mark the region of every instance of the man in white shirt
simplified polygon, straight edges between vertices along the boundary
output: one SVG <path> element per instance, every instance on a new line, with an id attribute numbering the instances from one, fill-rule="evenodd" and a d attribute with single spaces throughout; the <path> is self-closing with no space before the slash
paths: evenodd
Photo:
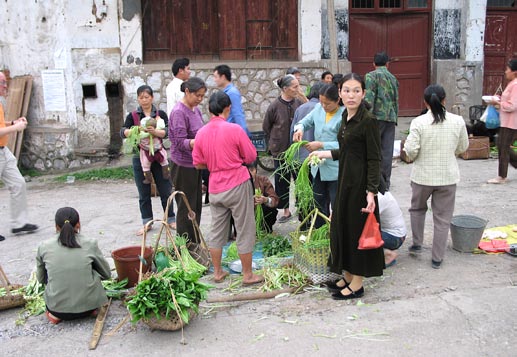
<path id="1" fill-rule="evenodd" d="M 396 262 L 397 253 L 396 250 L 404 243 L 407 233 L 404 218 L 401 210 L 397 202 L 390 192 L 386 190 L 383 195 L 379 189 L 378 198 L 381 234 L 384 244 L 384 249 L 385 263 L 386 267 L 393 266 Z"/>
<path id="2" fill-rule="evenodd" d="M 181 90 L 181 84 L 185 81 L 189 79 L 191 71 L 190 70 L 190 62 L 188 58 L 180 58 L 175 60 L 172 66 L 172 72 L 175 78 L 166 86 L 167 108 L 167 114 L 169 118 L 174 107 L 177 103 L 179 101 L 183 98 L 184 94 Z"/>

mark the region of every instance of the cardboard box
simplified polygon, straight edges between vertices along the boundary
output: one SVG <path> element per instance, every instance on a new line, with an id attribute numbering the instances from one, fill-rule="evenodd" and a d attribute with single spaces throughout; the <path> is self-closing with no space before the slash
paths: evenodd
<path id="1" fill-rule="evenodd" d="M 470 136 L 469 139 L 469 145 L 468 149 L 464 153 L 460 155 L 463 159 L 467 160 L 478 159 L 488 159 L 490 156 L 490 148 L 489 137 L 485 136 Z"/>

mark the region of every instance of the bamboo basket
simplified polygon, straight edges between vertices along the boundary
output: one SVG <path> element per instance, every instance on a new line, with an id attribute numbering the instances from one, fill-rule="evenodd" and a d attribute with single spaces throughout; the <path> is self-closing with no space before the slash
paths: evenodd
<path id="1" fill-rule="evenodd" d="M 328 218 L 316 209 L 314 209 L 300 224 L 295 232 L 290 233 L 292 239 L 293 259 L 294 265 L 311 280 L 314 284 L 318 284 L 336 280 L 341 276 L 330 271 L 327 264 L 330 253 L 330 245 L 323 247 L 317 247 L 308 248 L 304 246 L 304 242 L 300 241 L 300 238 L 303 234 L 306 238 L 305 242 L 309 242 L 311 238 L 317 216 L 322 217 L 326 222 L 330 222 Z M 311 224 L 308 231 L 300 231 L 301 228 L 310 217 L 311 219 Z"/>
<path id="2" fill-rule="evenodd" d="M 193 258 L 209 269 L 211 262 L 208 248 L 204 240 L 200 229 L 195 218 L 195 212 L 193 212 L 184 193 L 180 191 L 174 191 L 169 198 L 163 220 L 154 220 L 147 223 L 143 233 L 141 256 L 143 256 L 146 244 L 147 226 L 152 225 L 155 221 L 162 225 L 158 234 L 153 252 L 153 256 L 151 260 L 154 261 L 154 254 L 156 254 L 160 239 L 163 232 L 165 232 L 165 242 L 172 244 L 174 250 L 177 258 L 182 263 L 180 253 L 175 243 L 173 234 L 167 220 L 167 214 L 170 205 L 177 194 L 181 195 L 189 211 L 188 216 L 194 227 L 196 243 L 192 242 L 188 243 L 188 248 Z M 150 318 L 141 320 L 153 330 L 175 331 L 183 328 L 186 324 L 181 318 L 178 312 L 171 312 L 168 318 L 162 311 L 160 318 L 154 316 Z M 138 282 L 142 281 L 143 260 L 140 261 L 139 277 Z M 196 315 L 195 310 L 189 309 L 189 321 Z M 171 289 L 171 295 L 177 309 L 179 309 L 174 292 Z M 169 248 L 165 249 L 166 254 L 169 254 Z"/>
<path id="3" fill-rule="evenodd" d="M 0 310 L 4 310 L 20 306 L 25 304 L 25 299 L 23 294 L 12 294 L 10 290 L 15 290 L 23 287 L 23 285 L 13 284 L 10 283 L 6 275 L 1 266 L 0 267 L 0 280 L 1 286 L 6 289 L 6 295 L 1 297 L 0 298 Z"/>

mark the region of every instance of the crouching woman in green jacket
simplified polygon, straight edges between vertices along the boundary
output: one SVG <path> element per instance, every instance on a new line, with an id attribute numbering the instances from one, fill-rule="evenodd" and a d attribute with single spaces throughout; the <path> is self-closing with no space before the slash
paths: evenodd
<path id="1" fill-rule="evenodd" d="M 98 308 L 107 302 L 107 297 L 101 281 L 111 277 L 109 264 L 103 256 L 99 248 L 96 240 L 87 238 L 79 233 L 80 227 L 79 214 L 73 207 L 63 207 L 56 212 L 55 220 L 58 236 L 41 243 L 37 252 L 37 278 L 40 283 L 46 284 L 44 298 L 47 308 L 46 315 L 51 323 L 56 324 L 64 320 L 69 320 L 86 317 L 91 315 L 95 316 Z"/>

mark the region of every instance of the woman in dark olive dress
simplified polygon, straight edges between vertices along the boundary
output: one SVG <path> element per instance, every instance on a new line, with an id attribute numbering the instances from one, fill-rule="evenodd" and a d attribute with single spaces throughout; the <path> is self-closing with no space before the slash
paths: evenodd
<path id="1" fill-rule="evenodd" d="M 353 72 L 343 77 L 340 83 L 340 96 L 346 108 L 338 135 L 339 149 L 328 151 L 315 151 L 310 155 L 322 158 L 331 158 L 339 161 L 338 186 L 334 209 L 332 214 L 330 231 L 331 239 L 331 255 L 328 263 L 331 271 L 341 275 L 344 271 L 343 278 L 335 282 L 327 284 L 333 298 L 339 300 L 358 298 L 364 295 L 363 277 L 381 276 L 384 268 L 384 257 L 382 247 L 370 250 L 358 250 L 358 242 L 369 212 L 373 212 L 380 222 L 377 196 L 380 174 L 381 151 L 380 146 L 380 135 L 376 118 L 368 111 L 363 100 L 365 93 L 365 84 L 362 78 Z"/>

